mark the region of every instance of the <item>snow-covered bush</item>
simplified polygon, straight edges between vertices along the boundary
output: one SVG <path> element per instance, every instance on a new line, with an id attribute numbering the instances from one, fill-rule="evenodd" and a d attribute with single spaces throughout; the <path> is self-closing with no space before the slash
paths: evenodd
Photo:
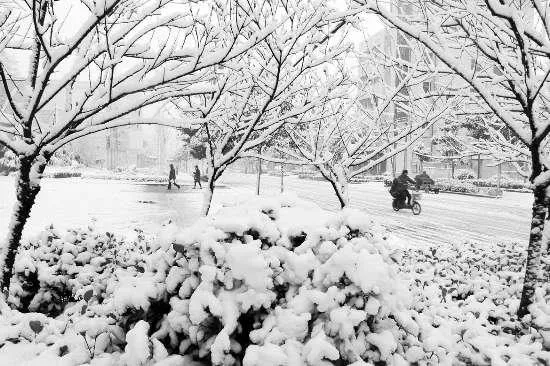
<path id="1" fill-rule="evenodd" d="M 283 201 L 250 203 L 246 206 L 225 208 L 177 236 L 174 247 L 177 252 L 176 260 L 167 277 L 166 284 L 170 297 L 171 310 L 153 335 L 164 341 L 169 349 L 192 355 L 210 364 L 221 365 L 243 364 L 248 366 L 259 365 L 316 365 L 370 361 L 380 361 L 395 364 L 403 360 L 409 345 L 419 343 L 420 330 L 410 315 L 410 295 L 396 274 L 393 264 L 400 252 L 384 231 L 363 214 L 350 210 L 334 213 L 325 212 L 316 207 L 302 207 Z"/>
<path id="2" fill-rule="evenodd" d="M 479 365 L 533 365 L 550 363 L 550 287 L 547 285 L 537 293 L 537 300 L 531 307 L 532 319 L 524 319 L 522 324 L 515 316 L 521 292 L 525 258 L 525 248 L 517 243 L 484 245 L 468 242 L 457 244 L 446 244 L 435 247 L 410 248 L 405 251 L 400 262 L 400 271 L 407 274 L 410 279 L 410 290 L 413 297 L 413 309 L 417 313 L 414 317 L 421 329 L 429 329 L 415 351 L 415 355 L 429 355 L 437 349 L 444 348 L 452 357 L 454 364 Z M 412 362 L 414 358 L 407 358 Z"/>
<path id="3" fill-rule="evenodd" d="M 78 167 L 82 165 L 80 157 L 78 154 L 72 151 L 64 149 L 60 149 L 51 158 L 49 164 L 50 166 L 63 167 Z"/>
<path id="4" fill-rule="evenodd" d="M 395 241 L 366 216 L 351 210 L 335 213 L 324 212 L 315 206 L 298 206 L 290 198 L 221 209 L 218 213 L 175 235 L 173 231 L 157 239 L 155 245 L 147 245 L 146 240 L 121 241 L 110 235 L 100 235 L 91 229 L 60 234 L 50 228 L 39 240 L 29 242 L 18 256 L 10 303 L 23 311 L 38 310 L 58 317 L 44 319 L 41 324 L 60 322 L 51 339 L 80 338 L 81 356 L 95 361 L 108 356 L 128 365 L 152 365 L 173 354 L 185 354 L 206 364 L 281 365 L 318 365 L 338 363 L 349 364 L 363 360 L 384 361 L 393 364 L 403 359 L 410 344 L 419 342 L 419 330 L 410 314 L 410 296 L 404 282 L 400 281 L 393 266 L 401 252 Z M 67 350 L 60 351 L 60 343 L 44 342 L 39 351 L 64 357 Z M 0 360 L 4 347 L 21 337 L 17 335 L 0 341 Z M 24 319 L 11 325 L 9 329 L 28 327 Z"/>
<path id="5" fill-rule="evenodd" d="M 511 179 L 506 177 L 501 177 L 500 182 L 500 186 L 502 189 L 506 189 L 523 190 L 531 192 L 531 185 L 529 182 L 525 182 Z M 473 179 L 469 181 L 474 185 L 480 187 L 498 187 L 499 183 L 498 182 L 498 176 L 494 176 L 486 179 Z"/>
<path id="6" fill-rule="evenodd" d="M 377 175 L 366 174 L 362 174 L 364 175 L 355 176 L 350 179 L 350 183 L 355 183 L 376 182 L 382 182 L 387 179 L 392 179 L 391 175 L 389 174 Z"/>
<path id="7" fill-rule="evenodd" d="M 121 239 L 109 234 L 100 234 L 91 228 L 61 234 L 51 228 L 25 245 L 16 260 L 16 270 L 9 300 L 13 310 L 0 301 L 0 364 L 16 364 L 26 361 L 43 364 L 156 366 L 253 365 L 293 366 L 389 364 L 452 365 L 533 365 L 550 363 L 550 284 L 537 292 L 537 300 L 531 307 L 531 319 L 516 320 L 524 261 L 524 247 L 516 245 L 479 245 L 472 243 L 415 248 L 407 247 L 360 212 L 348 209 L 334 213 L 285 197 L 223 208 L 184 231 L 168 225 L 155 239 L 137 232 L 134 238 Z"/>
<path id="8" fill-rule="evenodd" d="M 460 180 L 473 179 L 475 178 L 474 172 L 470 169 L 458 169 L 455 174 L 456 179 Z"/>
<path id="9" fill-rule="evenodd" d="M 85 171 L 82 175 L 83 178 L 97 179 L 112 180 L 120 180 L 138 182 L 144 182 L 167 183 L 168 181 L 168 175 L 148 174 L 144 174 L 132 172 L 119 172 L 103 171 L 97 172 Z"/>
<path id="10" fill-rule="evenodd" d="M 18 161 L 17 157 L 11 150 L 5 149 L 4 149 L 0 147 L 0 173 L 4 173 L 6 174 L 10 172 L 10 171 L 14 171 L 17 170 L 18 166 Z"/>
<path id="11" fill-rule="evenodd" d="M 59 319 L 54 319 L 39 313 L 24 313 L 10 309 L 0 298 L 0 365 L 20 365 L 108 366 L 204 366 L 204 364 L 193 361 L 191 357 L 179 355 L 169 355 L 166 349 L 160 341 L 149 336 L 149 324 L 143 320 L 139 321 L 126 333 L 114 323 L 113 318 L 88 318 L 84 314 L 77 320 L 63 318 Z"/>
<path id="12" fill-rule="evenodd" d="M 109 233 L 99 233 L 91 226 L 85 229 L 71 230 L 61 233 L 51 226 L 35 239 L 22 244 L 17 254 L 14 270 L 14 275 L 10 289 L 9 304 L 21 311 L 33 311 L 55 316 L 64 311 L 66 305 L 77 300 L 83 290 L 91 290 L 101 301 L 104 297 L 106 289 L 116 271 L 133 271 L 144 272 L 147 255 L 151 249 L 142 232 L 137 232 L 131 243 L 120 239 Z"/>
<path id="13" fill-rule="evenodd" d="M 441 191 L 455 192 L 466 193 L 479 193 L 479 188 L 472 184 L 467 181 L 463 181 L 455 179 L 437 179 L 436 182 L 437 186 L 439 187 Z"/>

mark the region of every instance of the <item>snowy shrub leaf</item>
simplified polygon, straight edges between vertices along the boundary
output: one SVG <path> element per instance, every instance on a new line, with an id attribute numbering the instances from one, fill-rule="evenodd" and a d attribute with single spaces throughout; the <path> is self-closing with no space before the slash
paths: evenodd
<path id="1" fill-rule="evenodd" d="M 29 325 L 31 329 L 34 333 L 38 334 L 39 333 L 43 330 L 44 326 L 43 325 L 40 321 L 34 320 L 33 320 L 29 322 Z"/>
<path id="2" fill-rule="evenodd" d="M 81 311 L 81 315 L 84 315 L 87 309 L 87 305 L 85 303 L 82 307 Z"/>
<path id="3" fill-rule="evenodd" d="M 174 243 L 173 246 L 173 248 L 176 252 L 184 254 L 185 250 L 185 246 L 183 245 Z"/>
<path id="4" fill-rule="evenodd" d="M 64 345 L 59 348 L 59 350 L 58 354 L 61 358 L 62 357 L 68 353 L 68 346 L 66 345 Z"/>
<path id="5" fill-rule="evenodd" d="M 83 296 L 83 299 L 87 302 L 92 298 L 93 294 L 93 290 L 91 289 L 87 291 L 86 291 Z"/>

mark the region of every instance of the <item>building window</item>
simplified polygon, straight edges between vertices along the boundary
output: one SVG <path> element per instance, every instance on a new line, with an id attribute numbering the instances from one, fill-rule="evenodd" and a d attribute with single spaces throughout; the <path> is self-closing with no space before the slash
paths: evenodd
<path id="1" fill-rule="evenodd" d="M 430 81 L 424 81 L 423 84 L 423 89 L 425 93 L 429 93 L 432 89 L 432 82 Z"/>

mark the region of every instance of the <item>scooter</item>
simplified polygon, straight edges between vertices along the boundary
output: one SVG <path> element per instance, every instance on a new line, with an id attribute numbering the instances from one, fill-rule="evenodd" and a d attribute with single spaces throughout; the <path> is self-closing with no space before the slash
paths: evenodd
<path id="1" fill-rule="evenodd" d="M 392 207 L 394 211 L 398 211 L 401 209 L 411 209 L 414 215 L 419 215 L 421 212 L 421 206 L 419 202 L 418 202 L 421 198 L 421 193 L 411 193 L 411 203 L 409 206 L 406 202 L 406 198 L 402 197 L 394 198 L 392 202 Z"/>

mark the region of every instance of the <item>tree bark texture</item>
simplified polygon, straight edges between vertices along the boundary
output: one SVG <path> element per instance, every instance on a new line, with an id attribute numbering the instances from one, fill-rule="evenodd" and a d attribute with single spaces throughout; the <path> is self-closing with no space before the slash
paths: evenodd
<path id="1" fill-rule="evenodd" d="M 2 277 L 0 287 L 3 294 L 7 297 L 9 290 L 16 255 L 19 248 L 24 227 L 29 217 L 37 195 L 40 190 L 40 177 L 44 170 L 46 163 L 35 163 L 30 159 L 21 159 L 20 164 L 16 192 L 17 199 L 15 205 L 8 232 L 6 244 L 0 255 L 0 266 L 2 269 Z M 30 175 L 38 173 L 38 181 Z"/>
<path id="2" fill-rule="evenodd" d="M 534 200 L 532 208 L 532 213 L 531 228 L 528 247 L 523 288 L 520 303 L 517 314 L 520 318 L 529 313 L 528 307 L 533 303 L 535 290 L 541 281 L 542 269 L 542 256 L 546 253 L 543 253 L 543 234 L 547 209 L 548 201 L 546 197 L 546 187 L 535 187 L 534 192 Z"/>

